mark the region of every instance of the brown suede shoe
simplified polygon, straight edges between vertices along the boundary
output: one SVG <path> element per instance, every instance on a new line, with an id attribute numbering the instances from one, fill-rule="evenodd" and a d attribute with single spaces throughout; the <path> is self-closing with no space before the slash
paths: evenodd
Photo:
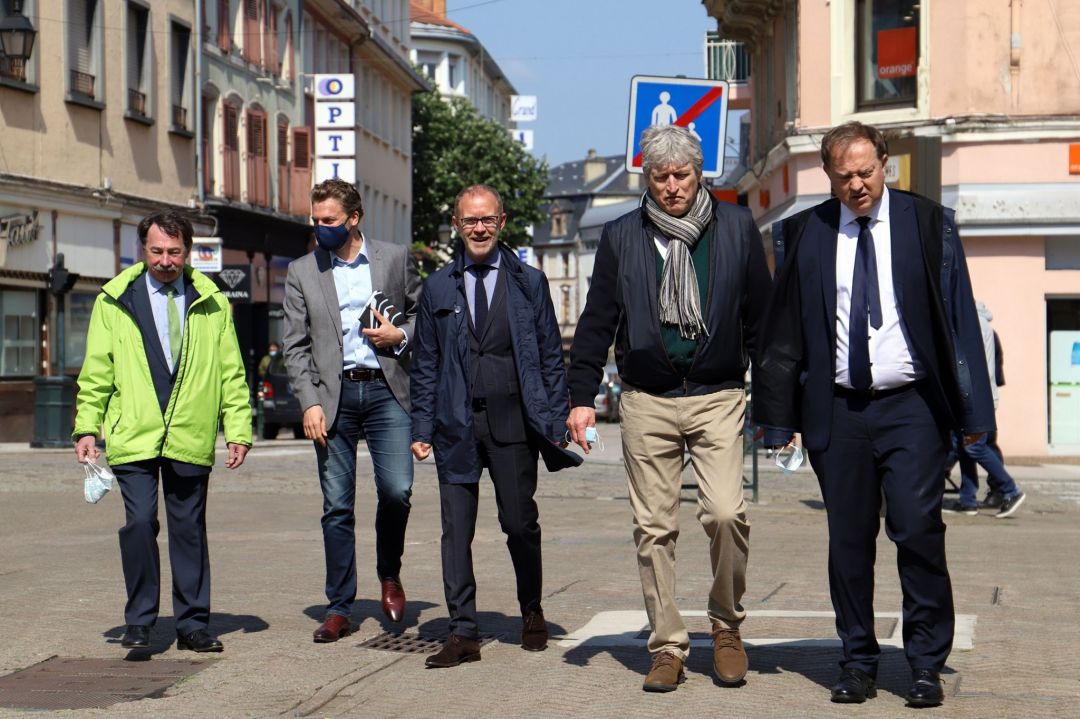
<path id="1" fill-rule="evenodd" d="M 668 692 L 676 690 L 679 684 L 685 681 L 685 674 L 683 670 L 684 661 L 668 650 L 654 655 L 652 666 L 643 685 L 643 690 L 650 692 Z"/>
<path id="2" fill-rule="evenodd" d="M 521 645 L 524 650 L 534 652 L 542 651 L 547 648 L 548 632 L 542 609 L 525 614 L 523 618 L 523 626 L 521 638 Z"/>
<path id="3" fill-rule="evenodd" d="M 315 631 L 313 635 L 313 639 L 315 643 L 329 643 L 334 642 L 351 634 L 352 630 L 351 622 L 349 618 L 339 614 L 329 614 L 326 619 Z"/>
<path id="4" fill-rule="evenodd" d="M 398 578 L 394 577 L 388 577 L 381 580 L 381 600 L 383 611 L 391 621 L 396 623 L 401 621 L 404 615 L 406 600 L 405 594 L 402 586 Z"/>
<path id="5" fill-rule="evenodd" d="M 727 629 L 714 622 L 712 626 L 714 672 L 721 683 L 728 684 L 738 684 L 743 680 L 748 670 L 748 661 L 738 629 Z"/>
<path id="6" fill-rule="evenodd" d="M 481 661 L 480 645 L 478 641 L 452 634 L 438 653 L 426 659 L 425 665 L 430 668 L 445 668 L 454 667 L 467 662 Z"/>

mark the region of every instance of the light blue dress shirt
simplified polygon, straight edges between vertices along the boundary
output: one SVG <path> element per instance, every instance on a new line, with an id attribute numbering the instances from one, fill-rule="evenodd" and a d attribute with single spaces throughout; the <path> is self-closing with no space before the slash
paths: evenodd
<path id="1" fill-rule="evenodd" d="M 167 362 L 171 371 L 176 371 L 172 364 L 172 355 L 168 327 L 168 309 L 167 304 L 169 298 L 165 291 L 166 283 L 161 283 L 148 270 L 145 275 L 156 331 Z M 185 291 L 183 273 L 172 284 L 177 288 L 177 293 L 173 301 L 177 308 L 181 322 L 181 337 L 183 337 L 185 321 Z"/>
<path id="2" fill-rule="evenodd" d="M 370 264 L 366 251 L 367 243 L 366 238 L 360 250 L 352 261 L 344 261 L 334 253 L 332 270 L 338 301 L 342 327 L 343 369 L 379 369 L 378 359 L 373 344 L 362 334 L 359 319 L 373 292 Z"/>
<path id="3" fill-rule="evenodd" d="M 487 272 L 484 282 L 489 308 L 494 297 L 501 254 L 497 246 L 484 264 L 489 265 L 492 269 Z M 465 268 L 464 277 L 466 297 L 471 317 L 475 326 L 475 295 L 476 275 L 467 269 L 477 263 L 471 260 L 467 255 L 463 255 Z"/>

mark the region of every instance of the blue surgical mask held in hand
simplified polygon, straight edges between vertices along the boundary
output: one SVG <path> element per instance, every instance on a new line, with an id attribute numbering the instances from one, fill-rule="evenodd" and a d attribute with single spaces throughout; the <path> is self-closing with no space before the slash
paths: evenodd
<path id="1" fill-rule="evenodd" d="M 334 226 L 316 225 L 314 228 L 317 244 L 324 249 L 330 252 L 333 252 L 342 247 L 349 238 L 350 230 L 346 223 Z"/>

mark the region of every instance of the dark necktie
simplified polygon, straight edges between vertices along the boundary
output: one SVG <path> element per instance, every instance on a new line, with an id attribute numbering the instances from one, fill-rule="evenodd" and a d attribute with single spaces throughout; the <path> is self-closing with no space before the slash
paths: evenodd
<path id="1" fill-rule="evenodd" d="M 476 279 L 474 293 L 474 305 L 473 309 L 474 319 L 474 325 L 478 333 L 482 332 L 485 326 L 489 303 L 485 282 L 484 281 L 488 272 L 492 267 L 485 264 L 474 264 L 469 267 Z"/>
<path id="2" fill-rule="evenodd" d="M 850 309 L 848 354 L 850 381 L 854 389 L 867 390 L 873 386 L 869 355 L 869 326 L 879 329 L 882 324 L 882 315 L 874 243 L 870 228 L 871 217 L 858 217 L 857 221 L 860 227 L 853 277 Z"/>

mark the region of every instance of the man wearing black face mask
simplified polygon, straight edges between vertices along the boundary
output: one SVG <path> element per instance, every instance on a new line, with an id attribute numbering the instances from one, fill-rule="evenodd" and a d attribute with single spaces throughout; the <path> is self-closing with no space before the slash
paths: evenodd
<path id="1" fill-rule="evenodd" d="M 324 499 L 322 522 L 326 568 L 326 594 L 329 604 L 325 620 L 313 634 L 316 643 L 334 642 L 352 632 L 350 617 L 357 589 L 354 524 L 357 443 L 363 435 L 372 459 L 377 490 L 376 533 L 376 570 L 381 583 L 382 608 L 392 622 L 401 622 L 406 605 L 400 573 L 413 476 L 411 441 L 408 356 L 420 279 L 406 247 L 367 238 L 358 228 L 363 214 L 361 197 L 353 185 L 336 178 L 317 184 L 310 193 L 317 249 L 289 265 L 284 300 L 285 321 L 284 356 L 291 383 L 303 409 L 304 434 L 314 442 L 320 481 Z M 375 292 L 381 293 L 397 310 L 393 317 L 368 307 Z"/>

